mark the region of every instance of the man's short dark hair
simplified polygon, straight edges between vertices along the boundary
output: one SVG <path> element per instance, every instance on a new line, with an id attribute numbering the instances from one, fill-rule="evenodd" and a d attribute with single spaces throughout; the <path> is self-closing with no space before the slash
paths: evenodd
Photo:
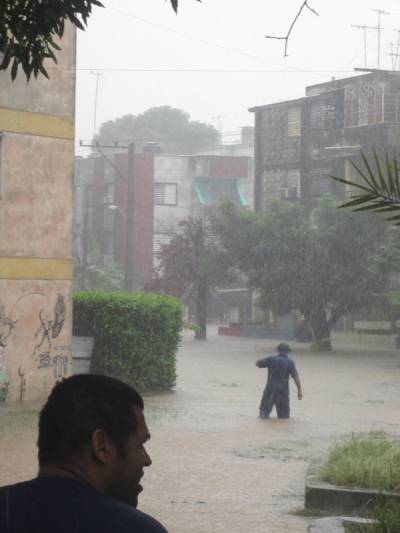
<path id="1" fill-rule="evenodd" d="M 52 390 L 47 401 L 40 414 L 39 422 L 38 453 L 39 465 L 65 461 L 88 445 L 95 430 L 100 429 L 104 431 L 116 447 L 120 453 L 124 452 L 126 442 L 128 438 L 136 429 L 136 422 L 133 410 L 135 406 L 143 410 L 143 400 L 139 393 L 128 385 L 116 379 L 100 375 L 83 374 L 73 376 L 65 379 L 56 384 Z"/>
<path id="2" fill-rule="evenodd" d="M 291 348 L 290 348 L 289 344 L 285 343 L 280 343 L 277 347 L 277 351 L 281 353 L 287 353 L 291 352 Z"/>

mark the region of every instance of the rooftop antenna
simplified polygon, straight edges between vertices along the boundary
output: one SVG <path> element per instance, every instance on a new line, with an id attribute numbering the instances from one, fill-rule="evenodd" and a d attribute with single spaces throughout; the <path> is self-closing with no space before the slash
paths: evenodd
<path id="1" fill-rule="evenodd" d="M 380 58 L 381 38 L 381 32 L 384 28 L 381 25 L 381 16 L 384 15 L 389 15 L 390 13 L 386 11 L 379 9 L 372 9 L 372 11 L 376 12 L 378 15 L 378 23 L 376 28 L 378 36 L 378 41 L 377 62 L 377 69 L 380 69 Z"/>
<path id="2" fill-rule="evenodd" d="M 364 53 L 364 67 L 367 68 L 367 33 L 366 29 L 376 29 L 376 27 L 363 25 L 352 25 L 350 26 L 356 29 L 363 30 Z"/>
<path id="3" fill-rule="evenodd" d="M 394 70 L 398 70 L 398 61 L 400 54 L 400 30 L 398 29 L 394 31 L 398 32 L 397 33 L 397 41 L 395 54 L 394 69 Z"/>

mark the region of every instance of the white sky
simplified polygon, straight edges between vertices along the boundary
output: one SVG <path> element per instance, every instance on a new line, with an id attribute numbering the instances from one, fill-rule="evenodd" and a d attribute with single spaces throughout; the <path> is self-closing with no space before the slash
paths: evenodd
<path id="1" fill-rule="evenodd" d="M 104 0 L 105 9 L 95 8 L 86 32 L 78 31 L 77 68 L 76 140 L 90 140 L 93 133 L 96 78 L 90 71 L 101 72 L 97 105 L 97 130 L 102 122 L 130 113 L 138 114 L 153 106 L 169 105 L 189 112 L 192 119 L 210 123 L 222 128 L 223 143 L 237 142 L 240 126 L 253 125 L 253 117 L 248 108 L 304 95 L 304 86 L 354 74 L 353 67 L 364 67 L 363 31 L 350 28 L 351 24 L 376 26 L 378 21 L 377 8 L 390 12 L 382 17 L 383 28 L 381 42 L 381 68 L 391 68 L 390 42 L 397 44 L 400 26 L 400 0 L 309 0 L 319 16 L 305 10 L 294 29 L 289 42 L 289 57 L 283 58 L 284 42 L 266 39 L 265 34 L 284 35 L 303 0 L 205 0 L 201 3 L 191 0 L 181 0 L 177 17 L 167 0 Z M 367 30 L 367 58 L 369 67 L 377 67 L 377 30 Z M 245 72 L 167 72 L 173 70 L 237 70 Z M 77 147 L 77 154 L 86 153 Z"/>

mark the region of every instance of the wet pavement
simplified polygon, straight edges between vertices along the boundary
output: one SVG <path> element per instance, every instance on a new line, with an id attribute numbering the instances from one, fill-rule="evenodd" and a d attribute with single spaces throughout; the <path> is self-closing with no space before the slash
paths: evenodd
<path id="1" fill-rule="evenodd" d="M 171 533 L 305 532 L 311 520 L 292 514 L 303 506 L 305 472 L 311 461 L 321 458 L 329 447 L 344 435 L 361 431 L 383 431 L 400 436 L 400 351 L 396 351 L 388 338 L 377 339 L 373 337 L 361 339 L 356 336 L 337 337 L 334 344 L 335 352 L 330 354 L 311 354 L 307 345 L 293 344 L 293 354 L 303 382 L 304 400 L 297 401 L 295 386 L 291 385 L 292 418 L 288 420 L 262 420 L 258 418 L 258 406 L 267 372 L 254 366 L 255 360 L 273 352 L 277 341 L 223 337 L 217 337 L 216 328 L 211 327 L 207 342 L 197 342 L 187 333 L 178 355 L 178 376 L 176 392 L 145 396 L 145 412 L 152 438 L 147 447 L 154 463 L 145 473 L 139 507 L 160 519 Z M 18 481 L 35 475 L 36 468 L 35 447 L 36 432 L 32 418 L 0 434 L 1 484 Z"/>

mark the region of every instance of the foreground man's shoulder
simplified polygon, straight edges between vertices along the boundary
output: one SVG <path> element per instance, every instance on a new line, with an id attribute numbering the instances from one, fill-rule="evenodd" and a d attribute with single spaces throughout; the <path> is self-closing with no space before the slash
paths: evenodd
<path id="1" fill-rule="evenodd" d="M 120 533 L 133 533 L 137 531 L 141 533 L 167 533 L 166 528 L 157 520 L 151 516 L 139 510 L 124 504 L 113 502 L 115 503 L 112 521 L 114 526 L 114 530 Z"/>

